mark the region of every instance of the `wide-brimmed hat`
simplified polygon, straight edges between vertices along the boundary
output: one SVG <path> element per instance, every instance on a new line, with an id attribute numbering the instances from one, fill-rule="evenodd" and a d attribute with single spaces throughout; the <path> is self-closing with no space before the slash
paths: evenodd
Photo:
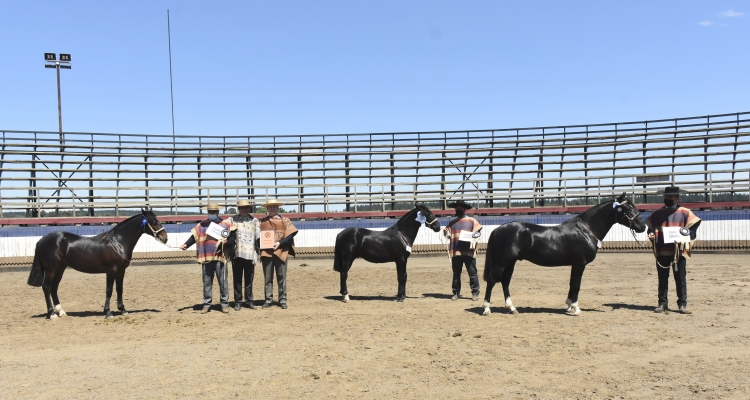
<path id="1" fill-rule="evenodd" d="M 275 206 L 279 206 L 279 207 L 284 205 L 284 203 L 280 202 L 276 199 L 268 199 L 265 204 L 262 204 L 263 207 Z"/>
<path id="2" fill-rule="evenodd" d="M 472 209 L 472 206 L 464 201 L 465 200 L 458 200 L 448 204 L 448 207 L 453 208 L 454 208 L 457 206 L 462 206 L 466 209 Z"/>
<path id="3" fill-rule="evenodd" d="M 668 186 L 661 190 L 657 191 L 657 194 L 670 195 L 678 195 L 687 193 L 688 192 L 684 190 L 680 190 L 680 188 L 675 186 Z"/>
<path id="4" fill-rule="evenodd" d="M 249 201 L 247 200 L 239 200 L 237 204 L 237 207 L 249 207 L 250 205 Z"/>
<path id="5" fill-rule="evenodd" d="M 209 211 L 219 211 L 220 209 L 220 207 L 218 203 L 210 203 L 206 206 L 206 210 Z"/>

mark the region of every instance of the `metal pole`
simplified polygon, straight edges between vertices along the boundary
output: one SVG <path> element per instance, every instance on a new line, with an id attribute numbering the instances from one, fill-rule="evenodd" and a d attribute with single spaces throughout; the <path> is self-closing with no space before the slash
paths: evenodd
<path id="1" fill-rule="evenodd" d="M 59 129 L 60 135 L 61 153 L 62 151 L 63 138 L 62 131 L 63 133 L 62 122 L 61 99 L 61 95 L 60 72 L 60 63 L 58 62 L 56 63 L 57 83 L 58 105 Z"/>

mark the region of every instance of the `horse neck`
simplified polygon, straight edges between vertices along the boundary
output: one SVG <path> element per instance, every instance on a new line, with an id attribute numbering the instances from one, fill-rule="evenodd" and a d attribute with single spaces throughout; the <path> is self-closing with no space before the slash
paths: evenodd
<path id="1" fill-rule="evenodd" d="M 113 230 L 112 236 L 123 248 L 128 255 L 131 253 L 141 236 L 143 232 L 140 222 L 144 215 L 137 215 L 118 224 Z"/>
<path id="2" fill-rule="evenodd" d="M 613 214 L 612 202 L 606 202 L 593 207 L 578 216 L 577 218 L 583 221 L 599 239 L 603 239 L 615 223 L 615 217 Z"/>
<path id="3" fill-rule="evenodd" d="M 405 215 L 398 221 L 392 226 L 403 235 L 409 242 L 409 243 L 413 243 L 418 233 L 421 224 L 416 221 L 416 217 L 417 209 L 414 209 Z"/>

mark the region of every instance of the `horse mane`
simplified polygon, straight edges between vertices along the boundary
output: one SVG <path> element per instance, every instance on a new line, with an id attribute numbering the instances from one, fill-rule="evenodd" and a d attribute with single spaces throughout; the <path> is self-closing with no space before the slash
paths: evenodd
<path id="1" fill-rule="evenodd" d="M 138 217 L 144 217 L 146 213 L 142 213 L 131 216 L 127 219 L 122 221 L 117 224 L 112 228 L 99 234 L 95 235 L 92 239 L 97 240 L 101 240 L 105 238 L 111 233 L 113 233 L 116 229 L 124 227 L 125 225 L 133 220 Z"/>
<path id="2" fill-rule="evenodd" d="M 607 206 L 611 207 L 612 203 L 616 200 L 613 199 L 608 201 L 598 204 L 588 209 L 582 213 L 564 222 L 566 224 L 575 224 L 580 218 L 584 223 L 589 224 L 591 220 L 592 215 L 597 214 L 603 207 Z"/>
<path id="3" fill-rule="evenodd" d="M 418 209 L 418 207 L 415 207 L 415 208 L 411 210 L 402 216 L 391 228 L 395 228 L 394 229 L 402 224 L 402 222 L 408 221 L 407 217 L 411 216 L 415 219 L 416 218 L 414 215 Z"/>

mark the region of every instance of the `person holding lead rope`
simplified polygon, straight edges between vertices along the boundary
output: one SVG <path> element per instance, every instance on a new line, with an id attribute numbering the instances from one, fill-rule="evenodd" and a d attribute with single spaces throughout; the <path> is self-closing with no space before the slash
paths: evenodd
<path id="1" fill-rule="evenodd" d="M 470 285 L 473 302 L 479 299 L 480 288 L 476 264 L 476 244 L 481 234 L 482 225 L 475 219 L 465 215 L 466 210 L 471 209 L 471 205 L 462 200 L 458 200 L 447 205 L 456 210 L 456 218 L 450 221 L 443 231 L 444 235 L 449 241 L 449 257 L 451 260 L 453 272 L 452 289 L 453 294 L 452 301 L 460 299 L 461 281 L 461 274 L 464 264 L 470 279 Z"/>
<path id="2" fill-rule="evenodd" d="M 680 192 L 679 187 L 671 186 L 664 189 L 664 207 L 655 211 L 647 218 L 648 232 L 648 239 L 652 240 L 658 276 L 658 306 L 654 309 L 658 314 L 668 310 L 668 285 L 670 269 L 674 269 L 674 277 L 678 299 L 678 309 L 681 314 L 687 314 L 686 258 L 690 258 L 692 246 L 696 238 L 696 233 L 701 221 L 692 211 L 678 204 Z"/>

